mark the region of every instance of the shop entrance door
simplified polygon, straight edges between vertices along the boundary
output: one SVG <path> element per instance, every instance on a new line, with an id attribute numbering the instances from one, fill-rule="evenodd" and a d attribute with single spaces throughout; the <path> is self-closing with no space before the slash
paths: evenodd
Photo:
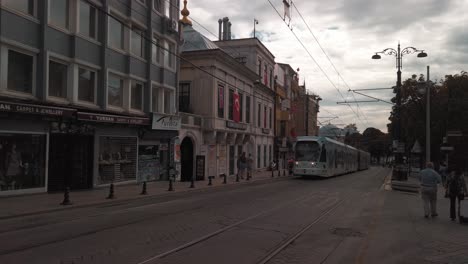
<path id="1" fill-rule="evenodd" d="M 193 158 L 194 152 L 193 144 L 191 139 L 187 137 L 185 137 L 181 144 L 181 148 L 180 146 L 181 152 L 181 181 L 191 181 L 193 174 L 194 156 Z"/>
<path id="2" fill-rule="evenodd" d="M 235 146 L 229 146 L 229 173 L 230 175 L 234 175 L 235 169 Z"/>
<path id="3" fill-rule="evenodd" d="M 48 192 L 63 191 L 67 185 L 71 190 L 92 188 L 93 184 L 93 136 L 72 135 L 60 134 L 51 134 L 50 137 L 49 152 L 48 187 Z"/>

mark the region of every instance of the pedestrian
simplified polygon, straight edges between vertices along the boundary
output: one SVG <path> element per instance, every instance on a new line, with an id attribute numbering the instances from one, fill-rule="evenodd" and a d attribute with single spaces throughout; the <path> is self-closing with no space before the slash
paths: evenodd
<path id="1" fill-rule="evenodd" d="M 432 162 L 428 162 L 425 169 L 421 170 L 420 173 L 419 178 L 421 186 L 421 196 L 423 201 L 424 207 L 424 218 L 428 218 L 430 214 L 433 218 L 434 217 L 438 216 L 437 211 L 437 187 L 440 182 L 441 184 L 441 176 L 434 170 L 434 166 Z"/>
<path id="2" fill-rule="evenodd" d="M 447 169 L 448 169 L 444 162 L 441 162 L 439 166 L 439 174 L 441 175 L 442 181 L 445 187 L 447 176 Z"/>
<path id="3" fill-rule="evenodd" d="M 253 160 L 252 156 L 250 153 L 249 156 L 247 159 L 247 178 L 250 179 L 252 178 Z"/>
<path id="4" fill-rule="evenodd" d="M 243 152 L 239 158 L 238 157 L 237 164 L 238 174 L 241 179 L 244 179 L 244 175 L 246 166 L 246 161 L 245 152 Z"/>
<path id="5" fill-rule="evenodd" d="M 456 169 L 452 171 L 448 174 L 447 181 L 445 185 L 446 189 L 446 195 L 450 200 L 450 217 L 453 222 L 456 218 L 456 201 L 458 198 L 458 204 L 460 207 L 460 201 L 464 199 L 464 197 L 468 195 L 467 187 L 462 170 L 460 168 L 456 168 Z M 460 212 L 457 213 L 460 214 Z"/>

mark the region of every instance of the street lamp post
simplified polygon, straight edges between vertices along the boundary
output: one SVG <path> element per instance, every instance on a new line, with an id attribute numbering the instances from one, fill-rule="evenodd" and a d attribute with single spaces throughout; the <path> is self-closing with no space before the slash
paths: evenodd
<path id="1" fill-rule="evenodd" d="M 378 54 L 391 55 L 396 57 L 397 78 L 396 89 L 396 106 L 395 111 L 396 123 L 394 126 L 394 131 L 393 135 L 394 139 L 397 143 L 397 150 L 395 156 L 395 166 L 393 172 L 392 179 L 399 180 L 406 180 L 407 178 L 406 172 L 403 165 L 403 156 L 401 150 L 401 146 L 400 141 L 402 141 L 401 136 L 401 85 L 402 87 L 401 79 L 402 57 L 405 55 L 411 54 L 417 52 L 419 52 L 417 56 L 419 58 L 427 57 L 427 53 L 424 52 L 424 50 L 420 50 L 413 47 L 408 47 L 401 49 L 399 43 L 397 50 L 391 48 L 387 48 L 380 52 L 376 52 L 372 57 L 372 59 L 381 59 L 381 56 Z"/>

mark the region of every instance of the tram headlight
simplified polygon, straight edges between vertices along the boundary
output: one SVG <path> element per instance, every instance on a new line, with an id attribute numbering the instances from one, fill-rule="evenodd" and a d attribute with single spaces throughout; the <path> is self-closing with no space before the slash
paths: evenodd
<path id="1" fill-rule="evenodd" d="M 315 162 L 311 162 L 311 166 L 314 167 L 315 167 L 316 163 Z"/>
<path id="2" fill-rule="evenodd" d="M 300 162 L 296 161 L 296 165 L 299 165 L 299 163 Z"/>

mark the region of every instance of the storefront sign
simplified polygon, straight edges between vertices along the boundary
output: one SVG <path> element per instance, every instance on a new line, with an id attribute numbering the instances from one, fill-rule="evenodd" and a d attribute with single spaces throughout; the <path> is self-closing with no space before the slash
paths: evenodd
<path id="1" fill-rule="evenodd" d="M 262 133 L 265 134 L 269 134 L 270 133 L 270 129 L 266 128 L 262 128 Z"/>
<path id="2" fill-rule="evenodd" d="M 122 116 L 111 115 L 99 114 L 92 113 L 78 112 L 77 115 L 77 119 L 80 120 L 96 122 L 109 123 L 123 124 L 140 125 L 149 125 L 149 119 L 147 118 L 132 117 Z"/>
<path id="3" fill-rule="evenodd" d="M 226 127 L 239 130 L 246 130 L 247 128 L 247 124 L 233 122 L 231 121 L 226 121 Z"/>
<path id="4" fill-rule="evenodd" d="M 179 116 L 169 115 L 159 114 L 153 113 L 152 128 L 152 129 L 161 130 L 180 130 L 181 126 L 181 120 Z"/>
<path id="5" fill-rule="evenodd" d="M 196 158 L 196 180 L 204 180 L 205 176 L 205 156 L 199 155 L 197 155 Z"/>
<path id="6" fill-rule="evenodd" d="M 37 105 L 27 104 L 9 103 L 0 101 L 0 112 L 8 112 L 19 113 L 34 114 L 63 117 L 72 117 L 76 110 L 72 109 L 62 108 Z"/>

